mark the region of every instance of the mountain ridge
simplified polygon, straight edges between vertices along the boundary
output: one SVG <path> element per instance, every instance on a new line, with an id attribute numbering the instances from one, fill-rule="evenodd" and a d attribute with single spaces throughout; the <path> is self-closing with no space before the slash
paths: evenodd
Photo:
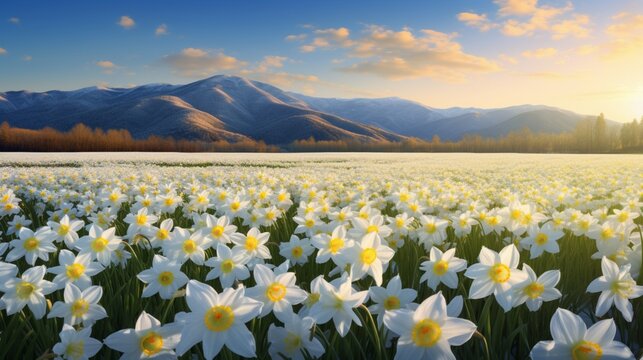
<path id="1" fill-rule="evenodd" d="M 121 128 L 129 130 L 133 137 L 141 138 L 153 135 L 190 139 L 238 141 L 247 139 L 262 140 L 270 144 L 284 144 L 313 137 L 317 140 L 398 141 L 413 137 L 429 140 L 436 135 L 445 140 L 457 140 L 468 134 L 474 133 L 490 137 L 506 135 L 507 131 L 528 128 L 533 131 L 557 133 L 569 131 L 586 116 L 544 105 L 522 105 L 491 109 L 456 107 L 441 109 L 397 97 L 375 98 L 322 98 L 284 91 L 270 84 L 236 76 L 216 75 L 184 85 L 162 84 L 147 84 L 131 88 L 88 87 L 70 91 L 51 90 L 46 92 L 14 91 L 0 92 L 0 120 L 7 120 L 11 125 L 31 129 L 50 127 L 60 130 L 68 130 L 80 122 L 94 128 Z"/>

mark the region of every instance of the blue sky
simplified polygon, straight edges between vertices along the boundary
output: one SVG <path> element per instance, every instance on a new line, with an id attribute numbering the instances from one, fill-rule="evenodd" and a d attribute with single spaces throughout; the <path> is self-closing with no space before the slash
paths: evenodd
<path id="1" fill-rule="evenodd" d="M 352 97 L 400 96 L 437 107 L 460 106 L 498 107 L 526 103 L 542 103 L 590 114 L 602 111 L 615 120 L 626 121 L 643 114 L 643 76 L 637 67 L 643 54 L 643 2 L 630 0 L 598 1 L 479 0 L 475 1 L 451 0 L 445 1 L 131 1 L 92 2 L 84 1 L 13 1 L 0 4 L 0 91 L 70 89 L 96 85 L 122 87 L 161 82 L 186 83 L 218 73 L 236 74 L 271 83 L 282 88 L 319 96 Z"/>

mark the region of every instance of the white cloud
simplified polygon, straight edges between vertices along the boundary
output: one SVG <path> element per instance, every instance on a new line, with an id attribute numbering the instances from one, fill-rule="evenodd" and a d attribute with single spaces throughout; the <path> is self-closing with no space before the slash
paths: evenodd
<path id="1" fill-rule="evenodd" d="M 284 64 L 288 59 L 287 57 L 279 56 L 265 56 L 262 60 L 257 67 L 256 72 L 266 72 L 273 68 L 282 68 Z"/>
<path id="2" fill-rule="evenodd" d="M 247 63 L 231 56 L 226 55 L 223 51 L 212 52 L 198 48 L 185 48 L 179 53 L 168 55 L 163 58 L 163 62 L 170 66 L 182 76 L 191 77 L 202 77 L 211 75 L 223 71 L 239 69 L 244 67 Z"/>
<path id="3" fill-rule="evenodd" d="M 168 28 L 166 24 L 162 24 L 158 26 L 155 31 L 155 35 L 158 36 L 167 35 L 168 33 Z"/>
<path id="4" fill-rule="evenodd" d="M 134 19 L 129 16 L 121 16 L 121 17 L 118 23 L 117 24 L 125 29 L 129 29 L 135 26 L 135 22 Z"/>
<path id="5" fill-rule="evenodd" d="M 16 17 L 10 17 L 8 21 L 13 24 L 20 24 L 20 19 Z"/>
<path id="6" fill-rule="evenodd" d="M 9 52 L 5 49 L 1 47 L 0 48 L 0 55 L 4 55 L 8 53 Z"/>
<path id="7" fill-rule="evenodd" d="M 350 31 L 346 28 L 319 29 L 313 32 L 317 36 L 314 41 L 300 48 L 301 51 L 309 52 L 325 48 L 345 48 L 349 59 L 359 58 L 361 61 L 350 63 L 338 69 L 344 72 L 369 74 L 394 79 L 429 77 L 452 81 L 462 80 L 467 74 L 474 72 L 487 72 L 499 70 L 499 66 L 491 60 L 466 53 L 462 49 L 460 44 L 454 40 L 457 34 L 448 34 L 428 29 L 414 32 L 407 27 L 397 31 L 380 26 L 373 25 L 365 28 L 360 37 L 351 38 Z"/>
<path id="8" fill-rule="evenodd" d="M 292 34 L 285 37 L 286 42 L 287 41 L 301 41 L 307 38 L 307 34 Z"/>
<path id="9" fill-rule="evenodd" d="M 462 12 L 457 15 L 458 20 L 464 23 L 468 26 L 476 28 L 483 32 L 489 31 L 491 29 L 498 26 L 492 22 L 488 19 L 486 14 L 480 14 L 469 12 Z"/>
<path id="10" fill-rule="evenodd" d="M 110 74 L 119 67 L 116 64 L 111 61 L 107 60 L 100 60 L 95 63 L 98 67 L 102 68 L 104 73 L 109 74 Z"/>
<path id="11" fill-rule="evenodd" d="M 24 61 L 28 62 L 32 60 L 33 59 L 31 55 L 25 55 L 23 58 Z"/>
<path id="12" fill-rule="evenodd" d="M 557 49 L 549 47 L 550 48 L 541 48 L 533 50 L 524 51 L 520 54 L 524 57 L 529 58 L 537 58 L 539 59 L 544 58 L 551 57 L 557 54 L 558 53 Z"/>

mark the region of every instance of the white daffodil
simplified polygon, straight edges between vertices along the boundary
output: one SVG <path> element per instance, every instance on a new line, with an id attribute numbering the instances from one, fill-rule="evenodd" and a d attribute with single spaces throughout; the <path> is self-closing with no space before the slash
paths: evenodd
<path id="1" fill-rule="evenodd" d="M 92 261 L 92 255 L 88 253 L 76 255 L 69 250 L 63 249 L 58 254 L 58 261 L 60 265 L 48 268 L 48 272 L 56 275 L 52 281 L 57 285 L 57 289 L 61 289 L 65 288 L 66 284 L 71 283 L 75 284 L 79 289 L 84 290 L 92 284 L 91 277 L 103 271 L 104 267 L 100 263 Z"/>
<path id="2" fill-rule="evenodd" d="M 516 267 L 519 265 L 519 254 L 515 245 L 511 244 L 502 249 L 499 253 L 482 246 L 479 256 L 479 262 L 470 266 L 466 271 L 464 275 L 474 280 L 469 290 L 469 298 L 474 299 L 479 299 L 493 294 L 501 307 L 507 312 L 512 308 L 512 298 L 514 286 L 519 283 L 527 279 L 527 275 Z"/>
<path id="3" fill-rule="evenodd" d="M 344 250 L 353 246 L 353 241 L 347 238 L 347 233 L 345 227 L 342 225 L 338 225 L 333 230 L 331 235 L 326 234 L 324 233 L 316 235 L 312 238 L 312 245 L 318 249 L 316 258 L 316 262 L 320 264 L 327 262 L 330 258 L 337 264 L 336 259 L 342 256 Z"/>
<path id="4" fill-rule="evenodd" d="M 374 233 L 380 238 L 380 242 L 386 238 L 392 233 L 392 229 L 388 226 L 384 224 L 384 218 L 378 214 L 366 219 L 359 217 L 354 217 L 351 221 L 353 228 L 348 232 L 350 237 L 357 239 L 362 238 L 368 234 Z"/>
<path id="5" fill-rule="evenodd" d="M 471 338 L 476 329 L 476 325 L 470 321 L 448 315 L 446 302 L 440 291 L 423 301 L 416 310 L 402 309 L 387 311 L 384 316 L 384 325 L 394 333 L 400 336 L 397 345 L 395 359 L 456 359 L 449 347 L 462 345 Z"/>
<path id="6" fill-rule="evenodd" d="M 205 250 L 211 246 L 212 241 L 203 236 L 202 232 L 197 232 L 191 233 L 189 230 L 178 227 L 176 227 L 172 233 L 169 241 L 165 241 L 163 244 L 163 254 L 169 258 L 181 264 L 185 263 L 188 259 L 198 265 L 203 265 L 205 260 Z"/>
<path id="7" fill-rule="evenodd" d="M 78 330 L 71 326 L 63 323 L 63 328 L 59 335 L 61 341 L 53 346 L 53 352 L 61 358 L 68 360 L 88 360 L 98 353 L 103 344 L 99 341 L 90 337 L 92 328 L 88 327 Z"/>
<path id="8" fill-rule="evenodd" d="M 56 235 L 55 239 L 59 241 L 63 241 L 68 249 L 74 249 L 76 242 L 79 238 L 77 231 L 81 230 L 85 224 L 83 220 L 70 220 L 69 216 L 66 213 L 59 222 L 51 221 L 47 222 L 47 224 Z"/>
<path id="9" fill-rule="evenodd" d="M 396 252 L 386 245 L 381 244 L 381 239 L 376 233 L 372 232 L 365 235 L 360 242 L 356 241 L 351 248 L 347 249 L 344 256 L 347 262 L 351 264 L 351 278 L 358 280 L 369 274 L 375 281 L 376 285 L 380 286 L 382 283 L 382 275 L 388 264 Z"/>
<path id="10" fill-rule="evenodd" d="M 319 300 L 310 308 L 308 316 L 312 317 L 318 324 L 324 324 L 332 319 L 337 330 L 340 336 L 343 337 L 347 334 L 353 321 L 359 326 L 363 326 L 353 309 L 358 307 L 364 303 L 368 295 L 368 291 L 363 291 L 355 292 L 352 286 L 352 279 L 346 276 L 337 286 L 330 284 L 321 278 L 319 290 L 320 292 Z"/>
<path id="11" fill-rule="evenodd" d="M 205 226 L 199 231 L 202 236 L 209 240 L 223 244 L 231 242 L 230 236 L 236 232 L 237 228 L 235 225 L 231 225 L 229 218 L 227 216 L 223 216 L 219 218 L 214 218 L 216 217 L 210 215 L 206 215 L 205 222 Z"/>
<path id="12" fill-rule="evenodd" d="M 314 325 L 314 320 L 309 317 L 300 318 L 293 313 L 284 323 L 284 327 L 279 327 L 271 324 L 268 330 L 269 353 L 272 359 L 278 359 L 285 355 L 288 359 L 299 360 L 321 357 L 325 351 L 323 346 L 317 338 L 311 336 L 311 332 Z"/>
<path id="13" fill-rule="evenodd" d="M 559 270 L 548 270 L 538 277 L 532 268 L 527 264 L 523 264 L 522 269 L 528 277 L 525 281 L 516 285 L 513 300 L 513 306 L 516 307 L 525 303 L 531 312 L 539 310 L 543 302 L 555 300 L 562 296 L 561 292 L 554 287 L 559 283 L 561 274 Z"/>
<path id="14" fill-rule="evenodd" d="M 202 342 L 204 355 L 206 359 L 212 360 L 221 350 L 225 346 L 236 354 L 245 357 L 256 357 L 256 346 L 254 337 L 244 324 L 261 314 L 262 303 L 245 296 L 245 288 L 241 287 L 237 289 L 227 288 L 219 294 L 210 286 L 191 279 L 187 284 L 186 301 L 191 312 L 184 315 L 183 321 L 185 325 L 181 334 L 181 339 L 176 348 L 177 355 L 181 356 L 198 343 Z"/>
<path id="15" fill-rule="evenodd" d="M 65 324 L 74 325 L 82 323 L 84 327 L 92 326 L 94 322 L 107 317 L 107 314 L 104 308 L 98 304 L 103 294 L 103 290 L 101 286 L 91 286 L 82 291 L 72 283 L 68 283 L 65 287 L 64 292 L 64 301 L 59 301 L 53 304 L 47 318 L 59 317 L 64 318 Z"/>
<path id="16" fill-rule="evenodd" d="M 269 249 L 264 245 L 269 241 L 270 232 L 265 232 L 261 233 L 257 228 L 253 227 L 248 232 L 246 236 L 240 233 L 235 233 L 230 237 L 235 246 L 243 249 L 250 258 L 271 259 L 271 255 Z"/>
<path id="17" fill-rule="evenodd" d="M 162 221 L 158 228 L 157 227 L 151 226 L 146 230 L 146 234 L 152 247 L 155 248 L 163 247 L 166 241 L 170 239 L 173 227 L 173 219 L 169 218 Z"/>
<path id="18" fill-rule="evenodd" d="M 92 260 L 95 259 L 105 267 L 109 266 L 111 262 L 113 254 L 118 248 L 122 240 L 115 235 L 115 228 L 113 227 L 105 230 L 95 225 L 91 225 L 88 235 L 82 237 L 77 241 L 76 246 L 80 250 L 79 254 L 91 254 Z"/>
<path id="19" fill-rule="evenodd" d="M 629 300 L 637 298 L 643 295 L 643 286 L 637 285 L 630 273 L 630 265 L 628 264 L 620 267 L 614 262 L 603 256 L 601 262 L 601 266 L 603 275 L 591 282 L 586 291 L 592 293 L 601 292 L 596 308 L 596 316 L 603 316 L 609 309 L 613 303 L 621 313 L 626 321 L 631 322 L 634 315 L 632 305 Z"/>
<path id="20" fill-rule="evenodd" d="M 147 284 L 142 293 L 141 297 L 150 297 L 157 293 L 163 299 L 171 299 L 178 289 L 184 286 L 189 279 L 180 269 L 182 265 L 178 263 L 160 255 L 154 255 L 152 267 L 141 272 L 137 276 L 138 279 Z"/>
<path id="21" fill-rule="evenodd" d="M 22 227 L 19 232 L 19 239 L 11 240 L 10 245 L 12 248 L 6 256 L 6 261 L 12 262 L 24 257 L 27 263 L 33 266 L 38 258 L 45 261 L 49 261 L 49 254 L 57 251 L 56 247 L 53 243 L 56 237 L 55 233 L 48 227 L 43 227 L 34 232 L 28 228 Z"/>
<path id="22" fill-rule="evenodd" d="M 45 296 L 56 290 L 56 284 L 42 279 L 46 272 L 46 266 L 37 266 L 28 269 L 23 273 L 21 277 L 13 278 L 5 278 L 3 282 L 0 282 L 0 289 L 4 294 L 0 300 L 3 301 L 6 307 L 7 315 L 12 315 L 22 310 L 26 304 L 33 314 L 35 319 L 40 319 L 45 315 L 46 309 L 46 301 Z"/>
<path id="23" fill-rule="evenodd" d="M 416 230 L 416 235 L 420 244 L 424 246 L 427 251 L 431 249 L 435 245 L 439 246 L 446 240 L 447 236 L 446 230 L 449 224 L 447 220 L 440 219 L 436 217 L 423 215 L 419 219 L 422 226 Z"/>
<path id="24" fill-rule="evenodd" d="M 158 217 L 147 213 L 147 208 L 145 207 L 138 210 L 137 214 L 127 214 L 123 220 L 126 224 L 130 224 L 127 228 L 127 238 L 131 240 L 138 234 L 145 234 L 154 223 L 158 221 Z"/>
<path id="25" fill-rule="evenodd" d="M 388 281 L 386 288 L 377 286 L 370 287 L 369 292 L 369 297 L 375 303 L 368 308 L 371 313 L 378 316 L 377 317 L 378 326 L 382 326 L 384 315 L 386 311 L 395 310 L 402 308 L 406 308 L 417 296 L 417 291 L 409 288 L 402 288 L 402 284 L 399 275 L 396 275 Z"/>
<path id="26" fill-rule="evenodd" d="M 32 224 L 32 221 L 20 215 L 15 215 L 8 223 L 7 235 L 12 235 L 18 233 L 23 227 L 27 227 Z"/>
<path id="27" fill-rule="evenodd" d="M 294 229 L 294 234 L 302 234 L 302 233 L 309 237 L 314 236 L 317 229 L 323 222 L 319 220 L 318 216 L 313 213 L 309 213 L 304 216 L 296 216 L 291 219 L 299 225 Z"/>
<path id="28" fill-rule="evenodd" d="M 540 341 L 531 349 L 530 358 L 534 360 L 549 359 L 615 359 L 634 360 L 634 356 L 627 346 L 620 342 L 614 340 L 616 333 L 616 327 L 612 319 L 602 320 L 587 328 L 581 317 L 567 310 L 558 308 L 550 321 L 550 331 L 553 337 L 553 341 Z"/>
<path id="29" fill-rule="evenodd" d="M 149 358 L 162 359 L 177 359 L 176 355 L 173 350 L 179 342 L 181 337 L 181 325 L 176 323 L 161 325 L 160 321 L 144 311 L 139 315 L 134 328 L 125 329 L 117 331 L 108 336 L 104 341 L 105 345 L 115 350 L 123 353 L 121 359 L 145 359 Z"/>
<path id="30" fill-rule="evenodd" d="M 301 239 L 295 235 L 291 235 L 289 242 L 282 242 L 279 246 L 280 249 L 279 254 L 290 261 L 293 265 L 300 264 L 304 264 L 308 262 L 309 256 L 313 253 L 315 249 L 308 238 Z"/>
<path id="31" fill-rule="evenodd" d="M 250 273 L 246 265 L 249 259 L 249 258 L 243 250 L 237 248 L 232 250 L 223 244 L 219 243 L 216 249 L 216 257 L 209 258 L 205 263 L 205 265 L 214 268 L 206 274 L 206 280 L 219 279 L 223 288 L 227 288 L 233 285 L 234 281 L 239 280 L 244 280 L 250 277 Z"/>
<path id="32" fill-rule="evenodd" d="M 261 316 L 265 316 L 272 311 L 279 320 L 285 323 L 290 317 L 293 312 L 292 306 L 304 302 L 307 298 L 307 293 L 301 289 L 296 284 L 295 272 L 287 272 L 277 275 L 267 267 L 261 264 L 257 264 L 254 269 L 253 274 L 256 282 L 256 286 L 247 289 L 246 294 L 250 297 L 263 303 Z"/>
<path id="33" fill-rule="evenodd" d="M 557 240 L 564 236 L 564 232 L 560 229 L 556 229 L 552 223 L 548 222 L 541 227 L 536 229 L 532 232 L 530 232 L 528 236 L 520 241 L 521 245 L 530 250 L 530 258 L 533 259 L 539 257 L 544 252 L 555 254 L 559 252 L 559 247 Z"/>
<path id="34" fill-rule="evenodd" d="M 466 269 L 467 265 L 466 260 L 455 257 L 455 247 L 444 252 L 436 247 L 432 247 L 429 256 L 429 260 L 424 262 L 420 265 L 420 269 L 424 272 L 420 279 L 420 282 L 426 282 L 431 289 L 436 290 L 439 284 L 443 283 L 448 287 L 452 289 L 456 288 L 458 284 L 458 278 L 457 273 Z"/>

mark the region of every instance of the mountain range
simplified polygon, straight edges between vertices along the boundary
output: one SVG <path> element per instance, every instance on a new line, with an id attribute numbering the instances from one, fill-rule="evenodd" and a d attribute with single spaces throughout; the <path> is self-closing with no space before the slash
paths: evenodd
<path id="1" fill-rule="evenodd" d="M 262 140 L 270 144 L 285 144 L 297 140 L 313 137 L 317 140 L 353 140 L 366 141 L 381 140 L 398 141 L 411 137 L 430 139 L 436 135 L 445 140 L 457 140 L 468 134 L 478 134 L 488 137 L 497 137 L 525 128 L 537 132 L 558 133 L 570 131 L 586 116 L 562 109 L 541 105 L 524 105 L 493 109 L 459 108 L 438 109 L 400 98 L 350 99 L 322 98 L 287 92 L 268 84 L 236 76 L 218 75 L 185 85 L 151 84 L 128 88 L 91 87 L 73 91 L 54 91 L 40 92 L 18 91 L 0 92 L 0 121 L 8 121 L 12 126 L 31 129 L 49 127 L 67 131 L 80 122 L 94 128 L 111 129 L 128 129 L 134 138 L 143 138 L 153 135 L 190 139 L 238 141 L 245 139 Z"/>

